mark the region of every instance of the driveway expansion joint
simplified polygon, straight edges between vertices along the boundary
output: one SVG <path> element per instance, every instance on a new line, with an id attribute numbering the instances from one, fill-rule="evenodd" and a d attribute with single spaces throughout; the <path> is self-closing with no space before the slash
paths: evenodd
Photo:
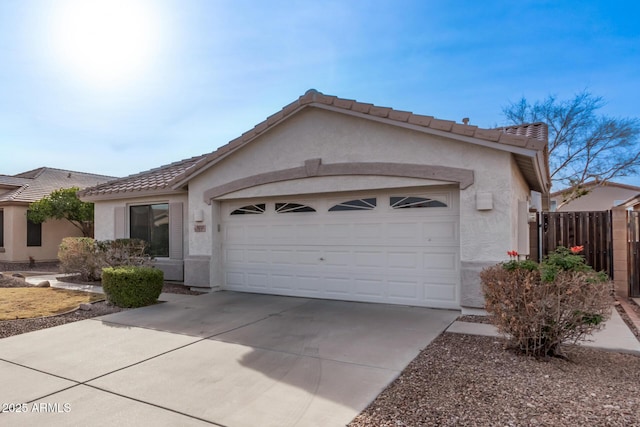
<path id="1" fill-rule="evenodd" d="M 1 358 L 0 357 L 0 361 L 6 362 L 13 365 L 17 366 L 50 376 L 57 378 L 75 383 L 77 383 L 73 386 L 83 384 L 83 382 L 64 377 L 63 376 L 44 371 L 43 370 L 32 367 L 25 365 L 9 360 Z"/>
<path id="2" fill-rule="evenodd" d="M 133 401 L 151 406 L 171 412 L 193 419 L 204 422 L 219 427 L 227 427 L 229 426 L 212 421 L 192 415 L 169 408 L 139 399 L 119 393 L 113 391 L 107 390 L 97 386 L 89 384 L 82 384 L 91 388 L 117 396 Z"/>

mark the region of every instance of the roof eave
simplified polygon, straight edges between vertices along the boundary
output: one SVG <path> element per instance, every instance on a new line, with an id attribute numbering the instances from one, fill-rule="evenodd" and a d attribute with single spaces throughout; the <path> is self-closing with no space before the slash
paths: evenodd
<path id="1" fill-rule="evenodd" d="M 3 201 L 0 201 L 0 207 L 5 206 L 26 206 L 30 205 L 31 202 L 19 200 L 7 200 Z"/>
<path id="2" fill-rule="evenodd" d="M 184 188 L 193 179 L 206 171 L 222 160 L 259 137 L 265 134 L 279 124 L 285 121 L 307 107 L 313 106 L 313 103 L 298 105 L 294 108 L 292 107 L 299 101 L 294 101 L 275 114 L 271 116 L 250 130 L 209 154 L 192 166 L 175 177 L 169 182 L 169 186 L 174 189 Z"/>
<path id="3" fill-rule="evenodd" d="M 639 204 L 640 202 L 640 194 L 637 194 L 629 198 L 620 204 L 614 207 L 614 208 L 621 209 L 626 209 L 633 208 Z"/>
<path id="4" fill-rule="evenodd" d="M 183 194 L 187 194 L 187 191 L 183 189 L 173 190 L 175 189 L 164 187 L 166 188 L 156 189 L 133 190 L 127 191 L 115 191 L 107 193 L 95 194 L 79 194 L 79 199 L 85 202 L 92 202 L 113 200 L 132 199 L 151 197 L 156 197 L 173 196 Z"/>
<path id="5" fill-rule="evenodd" d="M 545 151 L 543 150 L 537 152 L 533 160 L 535 167 L 536 175 L 536 179 L 541 189 L 533 189 L 543 194 L 549 194 L 551 186 L 552 185 L 549 173 L 548 162 L 545 155 Z"/>

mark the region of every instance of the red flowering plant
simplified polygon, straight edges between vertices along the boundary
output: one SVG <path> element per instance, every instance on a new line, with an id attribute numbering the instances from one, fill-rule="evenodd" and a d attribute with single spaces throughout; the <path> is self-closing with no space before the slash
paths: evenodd
<path id="1" fill-rule="evenodd" d="M 550 282 L 554 280 L 559 271 L 593 272 L 592 268 L 588 265 L 586 263 L 584 256 L 578 254 L 584 250 L 584 246 L 575 246 L 568 248 L 559 245 L 554 252 L 548 254 L 543 261 L 541 268 L 543 276 L 543 280 Z"/>
<path id="2" fill-rule="evenodd" d="M 528 259 L 522 260 L 519 259 L 519 253 L 515 250 L 510 250 L 512 251 L 507 251 L 507 255 L 511 258 L 509 261 L 502 264 L 504 269 L 510 271 L 521 268 L 530 271 L 538 268 L 538 264 L 533 261 Z"/>
<path id="3" fill-rule="evenodd" d="M 507 336 L 514 347 L 526 354 L 538 357 L 563 356 L 559 346 L 565 342 L 574 343 L 585 338 L 602 327 L 603 322 L 609 318 L 612 306 L 611 292 L 612 284 L 606 273 L 596 272 L 586 264 L 584 257 L 578 254 L 585 249 L 581 246 L 575 246 L 571 248 L 559 247 L 551 253 L 539 264 L 531 260 L 519 260 L 516 251 L 507 251 L 510 260 L 485 269 L 480 274 L 486 309 L 492 321 L 501 333 Z"/>

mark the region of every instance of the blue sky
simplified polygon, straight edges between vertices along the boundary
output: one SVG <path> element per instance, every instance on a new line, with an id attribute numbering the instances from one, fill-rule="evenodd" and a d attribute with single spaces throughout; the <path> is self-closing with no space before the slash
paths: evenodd
<path id="1" fill-rule="evenodd" d="M 13 174 L 44 166 L 118 176 L 123 176 L 217 149 L 312 88 L 327 94 L 457 121 L 470 116 L 471 123 L 485 128 L 505 124 L 501 107 L 524 96 L 533 101 L 553 94 L 565 99 L 586 88 L 608 101 L 601 113 L 621 117 L 640 117 L 640 49 L 639 2 L 629 1 L 380 1 L 374 0 L 300 1 L 98 0 L 93 10 L 89 0 L 0 0 L 0 174 Z"/>

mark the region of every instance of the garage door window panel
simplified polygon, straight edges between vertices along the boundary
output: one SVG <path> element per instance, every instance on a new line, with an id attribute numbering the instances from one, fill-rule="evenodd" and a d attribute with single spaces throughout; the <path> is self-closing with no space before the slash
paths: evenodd
<path id="1" fill-rule="evenodd" d="M 417 208 L 427 208 L 448 207 L 447 204 L 437 200 L 422 197 L 410 196 L 391 196 L 390 199 L 390 206 L 394 209 Z"/>
<path id="2" fill-rule="evenodd" d="M 230 215 L 262 214 L 265 212 L 266 208 L 266 204 L 262 203 L 263 204 L 258 204 L 250 205 L 239 208 L 232 211 Z"/>
<path id="3" fill-rule="evenodd" d="M 278 214 L 285 213 L 290 213 L 311 212 L 317 212 L 314 208 L 306 205 L 295 203 L 275 203 L 275 209 Z"/>
<path id="4" fill-rule="evenodd" d="M 342 211 L 354 211 L 371 210 L 375 209 L 377 202 L 377 198 L 368 198 L 364 199 L 359 199 L 342 202 L 335 205 L 329 209 L 329 212 Z"/>

